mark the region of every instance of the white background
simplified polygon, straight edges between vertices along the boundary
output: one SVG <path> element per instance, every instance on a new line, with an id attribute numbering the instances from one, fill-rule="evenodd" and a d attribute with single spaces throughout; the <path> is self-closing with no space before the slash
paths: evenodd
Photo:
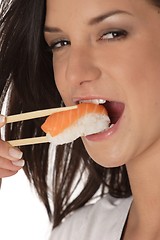
<path id="1" fill-rule="evenodd" d="M 51 225 L 49 222 L 47 214 L 45 209 L 43 205 L 38 198 L 37 194 L 34 190 L 30 185 L 25 175 L 24 174 L 23 170 L 20 170 L 19 173 L 14 176 L 7 178 L 3 179 L 2 187 L 0 191 L 0 240 L 48 240 L 51 229 Z"/>

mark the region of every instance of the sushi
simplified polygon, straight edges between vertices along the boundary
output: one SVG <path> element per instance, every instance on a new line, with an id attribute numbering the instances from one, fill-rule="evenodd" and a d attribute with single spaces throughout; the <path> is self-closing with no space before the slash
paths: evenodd
<path id="1" fill-rule="evenodd" d="M 46 120 L 41 127 L 46 134 L 47 139 L 48 137 L 48 141 L 53 143 L 56 145 L 60 145 L 71 142 L 80 137 L 100 132 L 109 128 L 110 120 L 107 111 L 103 105 L 101 105 L 90 103 L 79 103 L 76 109 L 54 113 L 49 116 Z"/>

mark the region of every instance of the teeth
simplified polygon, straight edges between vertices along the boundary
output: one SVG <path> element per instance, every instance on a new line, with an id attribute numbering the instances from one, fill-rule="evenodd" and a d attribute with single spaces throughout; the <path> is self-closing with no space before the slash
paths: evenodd
<path id="1" fill-rule="evenodd" d="M 109 128 L 112 128 L 114 125 L 115 124 L 111 124 Z"/>
<path id="2" fill-rule="evenodd" d="M 100 99 L 94 99 L 90 100 L 80 100 L 79 103 L 93 103 L 98 105 L 99 104 L 103 104 L 107 101 L 106 100 Z"/>

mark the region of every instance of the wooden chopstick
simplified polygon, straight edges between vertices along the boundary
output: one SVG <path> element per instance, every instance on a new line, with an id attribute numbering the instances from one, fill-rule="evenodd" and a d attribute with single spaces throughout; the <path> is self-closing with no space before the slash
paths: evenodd
<path id="1" fill-rule="evenodd" d="M 43 110 L 34 111 L 30 112 L 24 113 L 13 115 L 7 116 L 6 119 L 6 123 L 10 123 L 26 120 L 42 117 L 47 116 L 53 113 L 64 111 L 75 109 L 77 108 L 77 105 L 74 106 L 66 107 L 55 108 Z"/>
<path id="2" fill-rule="evenodd" d="M 53 113 L 70 110 L 75 109 L 78 107 L 76 106 L 71 106 L 69 107 L 53 108 L 51 109 L 41 110 L 30 112 L 15 115 L 7 116 L 6 119 L 6 123 L 10 123 L 19 121 L 32 119 L 42 117 L 47 116 Z M 27 138 L 25 139 L 11 140 L 7 142 L 13 146 L 21 146 L 35 144 L 45 143 L 49 141 L 48 140 L 46 136 L 44 136 L 42 137 Z"/>
<path id="3" fill-rule="evenodd" d="M 9 144 L 15 147 L 17 146 L 21 146 L 35 144 L 45 143 L 49 142 L 46 136 L 42 136 L 44 137 L 39 137 L 31 138 L 21 139 L 8 141 Z"/>

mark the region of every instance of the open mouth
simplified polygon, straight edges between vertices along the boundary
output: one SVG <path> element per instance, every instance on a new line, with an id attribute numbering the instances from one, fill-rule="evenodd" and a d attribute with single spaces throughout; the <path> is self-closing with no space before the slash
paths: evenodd
<path id="1" fill-rule="evenodd" d="M 117 123 L 117 122 L 121 117 L 124 111 L 125 106 L 124 103 L 113 101 L 109 101 L 102 99 L 93 99 L 89 100 L 81 100 L 77 102 L 79 103 L 83 103 L 85 102 L 103 105 L 104 106 L 108 113 L 108 115 L 110 119 L 110 126 L 112 126 Z"/>
<path id="2" fill-rule="evenodd" d="M 106 109 L 111 122 L 110 125 L 111 127 L 114 124 L 118 123 L 117 122 L 121 117 L 123 113 L 125 106 L 123 103 L 114 101 L 106 101 L 106 102 L 102 104 Z"/>

